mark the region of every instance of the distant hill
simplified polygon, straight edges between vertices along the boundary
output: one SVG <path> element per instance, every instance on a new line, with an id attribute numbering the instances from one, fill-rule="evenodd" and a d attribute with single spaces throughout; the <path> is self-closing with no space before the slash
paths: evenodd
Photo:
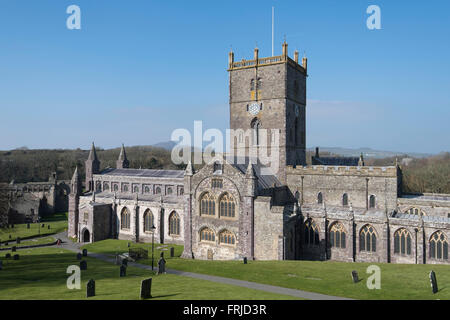
<path id="1" fill-rule="evenodd" d="M 432 154 L 423 153 L 386 151 L 376 150 L 369 148 L 360 148 L 356 149 L 335 147 L 319 147 L 319 152 L 328 152 L 328 153 L 346 157 L 359 157 L 362 152 L 364 158 L 388 158 L 398 156 L 403 156 L 407 155 L 414 158 L 424 158 L 432 156 Z M 315 152 L 315 148 L 308 148 L 307 151 Z"/>

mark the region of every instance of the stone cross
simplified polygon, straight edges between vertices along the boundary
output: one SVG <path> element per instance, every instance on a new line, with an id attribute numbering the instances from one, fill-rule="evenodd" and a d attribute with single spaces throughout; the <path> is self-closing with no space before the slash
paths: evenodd
<path id="1" fill-rule="evenodd" d="M 126 275 L 126 271 L 127 267 L 125 265 L 121 265 L 120 268 L 120 277 L 125 277 Z"/>
<path id="2" fill-rule="evenodd" d="M 87 249 L 83 249 L 82 254 L 85 258 L 87 255 Z"/>
<path id="3" fill-rule="evenodd" d="M 160 258 L 158 262 L 158 274 L 162 274 L 166 273 L 165 266 L 166 262 L 164 258 L 164 254 L 162 251 L 161 254 Z"/>
<path id="4" fill-rule="evenodd" d="M 87 284 L 86 297 L 88 298 L 94 296 L 95 296 L 95 281 L 92 279 L 90 279 Z"/>
<path id="5" fill-rule="evenodd" d="M 354 283 L 357 283 L 359 280 L 357 271 L 353 270 L 351 273 L 352 279 Z"/>
<path id="6" fill-rule="evenodd" d="M 87 261 L 83 260 L 81 261 L 80 262 L 80 270 L 87 270 Z"/>
<path id="7" fill-rule="evenodd" d="M 438 292 L 438 288 L 436 276 L 435 272 L 432 270 L 429 275 L 431 285 L 433 294 L 437 293 Z"/>
<path id="8" fill-rule="evenodd" d="M 147 279 L 141 281 L 141 290 L 140 295 L 141 299 L 145 299 L 152 298 L 151 293 L 152 278 Z"/>
<path id="9" fill-rule="evenodd" d="M 81 253 L 77 253 L 77 260 L 81 260 L 82 258 L 82 254 Z"/>

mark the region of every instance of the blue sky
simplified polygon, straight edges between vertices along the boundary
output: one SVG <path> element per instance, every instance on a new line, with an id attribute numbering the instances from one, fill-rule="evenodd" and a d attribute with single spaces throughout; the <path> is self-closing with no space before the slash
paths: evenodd
<path id="1" fill-rule="evenodd" d="M 313 1 L 217 0 L 213 1 L 83 0 L 0 0 L 0 150 L 25 146 L 32 148 L 89 148 L 91 141 L 104 148 L 126 145 L 147 145 L 170 140 L 171 132 L 177 128 L 193 129 L 193 120 L 203 120 L 204 128 L 228 129 L 229 123 L 227 60 L 231 45 L 237 59 L 251 59 L 256 42 L 262 56 L 271 56 L 271 7 L 275 5 L 275 55 L 280 54 L 284 34 L 287 40 L 291 57 L 295 48 L 308 56 L 307 146 L 367 147 L 392 151 L 437 153 L 450 150 L 450 46 L 449 1 Z M 66 25 L 66 8 L 73 3 L 81 7 L 81 30 L 67 30 Z M 368 30 L 366 26 L 366 9 L 371 3 L 381 7 L 381 30 Z"/>

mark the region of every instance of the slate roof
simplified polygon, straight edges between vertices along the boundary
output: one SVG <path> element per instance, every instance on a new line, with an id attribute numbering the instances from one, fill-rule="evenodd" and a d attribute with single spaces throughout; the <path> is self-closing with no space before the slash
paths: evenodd
<path id="1" fill-rule="evenodd" d="M 126 168 L 122 169 L 108 168 L 110 169 L 106 169 L 99 174 L 103 175 L 118 176 L 141 177 L 165 178 L 180 179 L 184 178 L 184 170 L 170 170 L 148 169 L 130 169 Z"/>
<path id="2" fill-rule="evenodd" d="M 331 165 L 348 166 L 358 166 L 359 157 L 312 157 L 312 164 L 315 165 L 328 165 L 333 166 Z"/>
<path id="3" fill-rule="evenodd" d="M 233 163 L 227 162 L 232 166 L 239 170 L 244 174 L 246 173 L 250 159 L 252 161 L 255 174 L 258 179 L 258 185 L 260 189 L 265 189 L 272 188 L 274 185 L 278 187 L 282 185 L 275 175 L 271 174 L 262 174 L 267 172 L 260 170 L 264 168 L 271 169 L 266 166 L 262 164 L 259 160 L 257 162 L 255 159 L 247 157 L 235 157 Z"/>

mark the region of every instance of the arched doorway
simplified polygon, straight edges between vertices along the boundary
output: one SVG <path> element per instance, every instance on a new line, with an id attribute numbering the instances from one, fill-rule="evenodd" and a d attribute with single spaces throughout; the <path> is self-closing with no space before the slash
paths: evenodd
<path id="1" fill-rule="evenodd" d="M 90 234 L 89 230 L 85 229 L 85 231 L 83 233 L 83 242 L 90 242 Z"/>

